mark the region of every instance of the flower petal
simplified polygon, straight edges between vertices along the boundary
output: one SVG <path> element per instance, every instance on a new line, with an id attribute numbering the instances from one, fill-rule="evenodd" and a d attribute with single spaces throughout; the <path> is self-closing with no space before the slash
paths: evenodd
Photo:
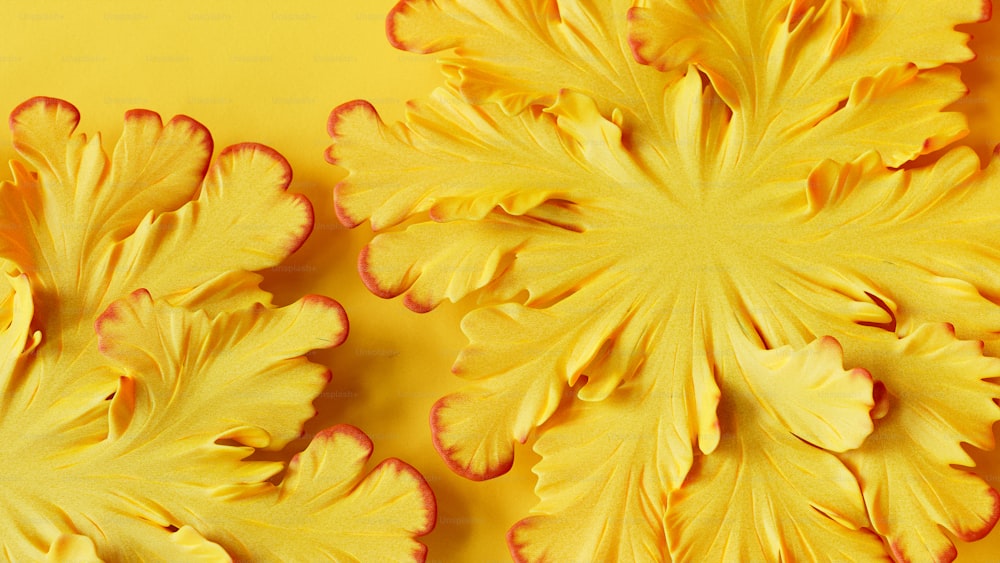
<path id="1" fill-rule="evenodd" d="M 874 427 L 868 413 L 874 406 L 872 379 L 868 372 L 859 368 L 848 370 L 842 369 L 842 348 L 834 338 L 827 336 L 816 340 L 804 349 L 795 350 L 790 346 L 772 350 L 763 350 L 747 345 L 735 345 L 735 351 L 740 368 L 759 403 L 759 409 L 772 415 L 789 431 L 806 441 L 828 450 L 840 452 L 859 447 Z M 748 344 L 745 338 L 735 338 L 736 342 Z"/>
<path id="2" fill-rule="evenodd" d="M 259 287 L 264 278 L 259 274 L 241 270 L 239 271 L 227 271 L 191 289 L 185 289 L 163 296 L 163 300 L 173 306 L 193 310 L 205 311 L 211 318 L 221 313 L 242 310 L 261 305 L 270 308 L 272 296 Z"/>
<path id="3" fill-rule="evenodd" d="M 395 458 L 384 460 L 366 474 L 364 470 L 373 450 L 371 440 L 359 430 L 347 425 L 339 425 L 318 433 L 307 448 L 293 459 L 281 484 L 256 490 L 237 487 L 231 490 L 220 490 L 218 494 L 238 495 L 231 506 L 218 505 L 218 514 L 205 514 L 204 524 L 210 537 L 218 536 L 225 545 L 232 546 L 233 556 L 284 559 L 283 554 L 291 552 L 303 560 L 423 561 L 426 556 L 426 547 L 414 539 L 433 530 L 436 514 L 435 499 L 428 485 L 416 470 Z M 295 538 L 294 552 L 283 546 L 291 536 Z"/>
<path id="4" fill-rule="evenodd" d="M 628 356 L 635 364 L 628 369 L 638 372 L 626 382 L 595 397 L 585 397 L 584 390 L 602 379 L 589 380 L 580 392 L 582 399 L 564 407 L 544 428 L 534 447 L 543 458 L 533 470 L 539 475 L 536 492 L 541 500 L 529 517 L 517 523 L 508 533 L 508 543 L 516 560 L 661 560 L 666 552 L 663 523 L 667 494 L 682 484 L 693 460 L 693 444 L 706 453 L 715 450 L 719 440 L 719 427 L 715 411 L 719 396 L 712 359 L 691 350 L 680 337 L 702 323 L 690 303 L 680 302 L 670 322 L 648 338 L 663 338 L 663 342 L 647 351 L 634 349 Z M 586 368 L 586 376 L 610 376 L 601 369 L 615 364 L 604 357 Z M 704 350 L 704 335 L 698 334 L 696 340 Z"/>
<path id="5" fill-rule="evenodd" d="M 185 116 L 177 116 L 164 126 L 158 114 L 145 110 L 133 110 L 126 113 L 123 132 L 110 163 L 101 148 L 100 134 L 88 140 L 85 135 L 73 135 L 81 116 L 76 108 L 62 100 L 38 97 L 24 102 L 11 113 L 10 122 L 14 146 L 22 157 L 38 171 L 40 183 L 49 189 L 41 194 L 51 212 L 58 214 L 65 224 L 48 226 L 73 229 L 77 244 L 89 246 L 106 236 L 124 236 L 147 211 L 163 212 L 175 209 L 194 196 L 207 168 L 213 145 L 210 134 L 201 124 Z M 77 202 L 86 202 L 87 206 L 76 206 Z"/>
<path id="6" fill-rule="evenodd" d="M 996 162 L 980 174 L 978 157 L 968 148 L 959 148 L 945 154 L 935 165 L 915 170 L 887 170 L 874 154 L 843 165 L 827 162 L 818 167 L 809 178 L 808 197 L 810 204 L 804 222 L 793 237 L 801 242 L 801 255 L 822 253 L 837 269 L 856 272 L 874 287 L 880 288 L 880 300 L 893 317 L 892 330 L 906 336 L 922 323 L 955 321 L 960 336 L 971 339 L 993 339 L 1000 330 L 1000 308 L 997 304 L 1000 282 L 991 270 L 981 265 L 1000 259 L 998 231 L 987 227 L 993 220 L 1000 167 Z M 819 238 L 805 233 L 807 229 L 817 233 L 829 233 Z"/>
<path id="7" fill-rule="evenodd" d="M 20 380 L 24 376 L 23 371 L 26 356 L 38 345 L 39 334 L 31 332 L 30 325 L 34 315 L 34 306 L 27 276 L 23 274 L 14 277 L 6 277 L 10 290 L 9 318 L 0 335 L 0 387 L 4 392 L 0 397 L 4 405 L 3 412 L 10 408 L 8 401 L 14 396 L 12 389 L 23 384 Z"/>
<path id="8" fill-rule="evenodd" d="M 890 561 L 878 537 L 860 528 L 869 526 L 859 487 L 851 472 L 831 454 L 802 440 L 839 449 L 855 448 L 871 431 L 872 382 L 864 370 L 842 370 L 840 346 L 831 338 L 822 338 L 803 349 L 761 350 L 743 335 L 735 331 L 717 345 L 720 371 L 728 375 L 741 372 L 742 376 L 722 379 L 719 414 L 722 436 L 718 448 L 710 455 L 699 456 L 682 487 L 670 491 L 665 523 L 671 557 L 681 561 L 734 561 L 807 559 L 828 561 L 851 560 Z"/>
<path id="9" fill-rule="evenodd" d="M 443 58 L 441 62 L 451 85 L 473 103 L 497 102 L 509 113 L 518 113 L 531 104 L 550 105 L 563 88 L 579 91 L 600 101 L 602 107 L 642 108 L 649 92 L 657 92 L 672 81 L 671 77 L 634 64 L 626 39 L 623 15 L 630 5 L 628 0 L 597 2 L 525 0 L 401 0 L 390 13 L 386 24 L 389 41 L 398 48 L 421 53 L 434 53 L 453 49 L 454 56 Z"/>
<path id="10" fill-rule="evenodd" d="M 651 375 L 628 382 L 601 402 L 577 401 L 560 412 L 535 443 L 535 450 L 543 457 L 533 470 L 539 475 L 536 493 L 540 499 L 531 516 L 518 522 L 508 532 L 508 544 L 515 561 L 579 561 L 661 561 L 667 549 L 662 520 L 666 507 L 666 493 L 680 485 L 692 459 L 690 443 L 684 451 L 671 448 L 678 440 L 668 418 L 650 415 L 669 406 L 669 390 L 663 381 Z"/>
<path id="11" fill-rule="evenodd" d="M 59 536 L 50 546 L 45 556 L 46 563 L 103 563 L 102 559 L 98 557 L 94 543 L 87 536 L 63 534 Z"/>
<path id="12" fill-rule="evenodd" d="M 336 187 L 337 216 L 347 225 L 354 226 L 369 218 L 375 231 L 392 226 L 415 214 L 429 211 L 438 220 L 481 218 L 498 205 L 511 214 L 522 214 L 549 199 L 568 198 L 570 193 L 598 183 L 600 178 L 590 177 L 587 170 L 569 157 L 563 136 L 552 125 L 554 118 L 540 112 L 527 113 L 516 119 L 505 118 L 496 110 L 465 105 L 445 90 L 438 90 L 429 102 L 411 105 L 407 126 L 386 127 L 372 107 L 365 102 L 350 102 L 332 111 L 329 129 L 335 141 L 328 154 L 329 161 L 350 168 L 351 176 Z M 540 168 L 535 161 L 540 152 L 554 155 L 562 165 L 557 169 Z M 388 157 L 396 163 L 390 170 L 380 166 Z"/>
<path id="13" fill-rule="evenodd" d="M 144 110 L 129 111 L 121 138 L 111 159 L 102 151 L 100 134 L 91 138 L 74 132 L 80 114 L 66 101 L 37 97 L 16 108 L 10 120 L 16 149 L 39 170 L 36 176 L 17 160 L 12 165 L 15 182 L 0 185 L 0 218 L 12 228 L 0 231 L 0 254 L 28 274 L 38 291 L 41 329 L 52 322 L 79 338 L 92 337 L 91 323 L 114 299 L 143 287 L 157 296 L 187 290 L 233 269 L 259 270 L 277 264 L 299 246 L 312 229 L 312 208 L 302 196 L 284 192 L 292 176 L 284 158 L 263 145 L 243 144 L 224 149 L 202 184 L 211 150 L 211 138 L 201 125 L 182 115 L 163 126 L 158 115 Z M 72 306 L 45 301 L 57 298 L 71 287 L 80 289 Z M 227 248 L 226 260 L 219 260 L 221 248 Z"/>
<path id="14" fill-rule="evenodd" d="M 829 115 L 819 122 L 799 122 L 794 133 L 802 144 L 796 147 L 796 152 L 777 155 L 773 158 L 807 158 L 814 162 L 822 159 L 849 160 L 870 149 L 877 150 L 888 166 L 898 166 L 920 155 L 935 151 L 965 136 L 968 131 L 963 114 L 939 111 L 968 94 L 956 70 L 949 67 L 920 72 L 912 65 L 890 67 L 873 77 L 860 79 L 852 86 L 844 108 Z"/>
<path id="15" fill-rule="evenodd" d="M 726 433 L 713 455 L 699 456 L 684 486 L 670 494 L 666 523 L 671 558 L 680 561 L 719 561 L 790 560 L 801 558 L 818 561 L 891 561 L 878 537 L 862 528 L 868 526 L 861 495 L 853 475 L 832 455 L 803 443 L 770 420 L 755 416 L 756 406 L 733 404 L 748 397 L 736 398 L 729 388 L 724 388 L 720 412 Z"/>
<path id="16" fill-rule="evenodd" d="M 665 70 L 696 64 L 709 74 L 722 92 L 738 91 L 745 105 L 751 87 L 759 92 L 795 93 L 795 100 L 787 96 L 782 101 L 802 106 L 827 93 L 843 89 L 859 77 L 872 76 L 889 66 L 912 63 L 923 69 L 969 60 L 974 56 L 966 44 L 969 36 L 954 29 L 957 25 L 990 19 L 990 1 L 966 0 L 943 6 L 927 1 L 884 0 L 863 3 L 859 10 L 843 0 L 766 0 L 752 10 L 743 10 L 736 0 L 646 0 L 629 11 L 630 42 L 638 60 Z M 819 73 L 818 89 L 812 93 L 799 88 L 804 81 L 816 82 Z M 746 57 L 745 53 L 766 53 L 759 57 Z"/>
<path id="17" fill-rule="evenodd" d="M 346 316 L 338 303 L 313 295 L 285 308 L 269 309 L 259 306 L 250 311 L 223 313 L 211 319 L 204 313 L 194 314 L 153 301 L 147 291 L 138 291 L 111 306 L 96 322 L 100 350 L 122 368 L 135 385 L 131 417 L 120 439 L 139 440 L 150 426 L 210 444 L 220 437 L 232 437 L 231 432 L 247 427 L 259 430 L 247 445 L 259 448 L 279 449 L 300 434 L 303 422 L 315 413 L 309 404 L 327 382 L 330 373 L 324 368 L 300 357 L 310 350 L 338 346 L 347 336 Z"/>
<path id="18" fill-rule="evenodd" d="M 885 332 L 872 332 L 872 338 L 879 338 L 878 343 L 860 343 L 848 352 L 851 359 L 865 366 L 886 388 L 889 412 L 877 421 L 874 432 L 860 448 L 841 455 L 860 480 L 874 529 L 886 537 L 896 556 L 902 560 L 931 559 L 948 562 L 955 557 L 955 548 L 943 529 L 969 542 L 986 534 L 1000 518 L 1000 496 L 978 476 L 952 466 L 975 466 L 960 444 L 965 442 L 982 449 L 993 449 L 992 424 L 1000 419 L 1000 409 L 993 399 L 1000 397 L 1000 386 L 983 380 L 1000 377 L 1000 359 L 982 356 L 982 343 L 959 340 L 950 325 L 923 324 L 908 336 L 899 339 Z"/>
<path id="19" fill-rule="evenodd" d="M 111 270 L 138 274 L 135 281 L 158 297 L 173 288 L 171 272 L 182 272 L 190 288 L 232 269 L 260 270 L 278 263 L 297 249 L 312 230 L 312 207 L 304 197 L 285 193 L 292 176 L 285 159 L 267 147 L 248 143 L 225 148 L 210 170 L 198 199 L 173 212 L 145 216 L 132 235 L 111 249 L 106 267 Z M 225 249 L 226 261 L 217 260 L 221 249 Z M 138 287 L 126 287 L 121 290 L 132 291 Z"/>

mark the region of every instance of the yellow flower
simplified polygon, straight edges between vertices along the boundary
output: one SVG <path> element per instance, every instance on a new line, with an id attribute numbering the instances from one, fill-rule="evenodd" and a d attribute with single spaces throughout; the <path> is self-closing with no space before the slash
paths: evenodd
<path id="1" fill-rule="evenodd" d="M 409 107 L 405 124 L 385 125 L 366 101 L 346 103 L 331 114 L 329 160 L 352 172 L 336 189 L 337 215 L 350 227 L 367 220 L 379 233 L 360 256 L 360 272 L 369 289 L 385 298 L 400 295 L 417 312 L 474 294 L 480 303 L 461 324 L 470 341 L 453 369 L 474 384 L 439 401 L 430 416 L 436 447 L 453 470 L 474 479 L 493 478 L 512 467 L 514 444 L 537 432 L 539 506 L 507 534 L 517 560 L 660 560 L 692 561 L 953 559 L 955 549 L 945 531 L 972 540 L 988 532 L 1000 516 L 1000 498 L 981 478 L 953 466 L 973 466 L 960 442 L 991 449 L 1000 388 L 983 380 L 1000 377 L 1000 361 L 983 353 L 981 339 L 997 343 L 1000 291 L 996 164 L 982 172 L 972 150 L 957 148 L 926 168 L 896 170 L 914 158 L 945 146 L 967 133 L 962 115 L 940 111 L 966 93 L 956 69 L 942 65 L 972 58 L 956 25 L 988 17 L 989 3 L 894 0 L 650 0 L 633 3 L 623 0 L 403 0 L 389 15 L 386 28 L 394 46 L 417 52 L 441 52 L 448 87 Z"/>
<path id="2" fill-rule="evenodd" d="M 0 295 L 0 345 L 2 349 L 0 427 L 4 476 L 0 483 L 0 546 L 5 557 L 15 561 L 169 560 L 193 561 L 423 558 L 424 547 L 414 539 L 434 523 L 434 499 L 420 474 L 394 458 L 364 474 L 373 443 L 357 429 L 344 425 L 322 431 L 290 464 L 245 460 L 256 449 L 278 450 L 302 434 L 303 423 L 315 413 L 311 404 L 330 377 L 327 369 L 304 358 L 309 351 L 339 345 L 347 335 L 347 320 L 339 303 L 310 295 L 287 307 L 274 308 L 254 271 L 279 264 L 305 240 L 312 228 L 312 209 L 306 198 L 285 192 L 292 175 L 286 160 L 268 147 L 247 143 L 224 149 L 210 167 L 213 142 L 203 125 L 180 115 L 164 125 L 157 114 L 140 110 L 127 112 L 122 136 L 109 159 L 97 137 L 74 134 L 80 113 L 65 101 L 36 97 L 19 106 L 10 117 L 14 147 L 35 171 L 15 160 L 13 182 L 0 185 L 0 256 L 6 273 Z M 284 470 L 279 485 L 269 481 Z"/>

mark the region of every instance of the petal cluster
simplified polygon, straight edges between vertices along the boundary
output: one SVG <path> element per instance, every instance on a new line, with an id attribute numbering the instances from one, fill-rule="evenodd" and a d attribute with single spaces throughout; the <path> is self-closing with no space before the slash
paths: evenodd
<path id="1" fill-rule="evenodd" d="M 373 443 L 359 430 L 342 424 L 319 433 L 290 464 L 246 459 L 258 449 L 279 450 L 302 434 L 304 422 L 316 413 L 311 404 L 331 377 L 328 370 L 304 357 L 310 351 L 338 346 L 346 338 L 349 324 L 339 303 L 313 294 L 285 307 L 273 306 L 255 271 L 275 266 L 298 248 L 312 230 L 312 207 L 304 197 L 286 192 L 292 174 L 286 159 L 263 145 L 243 144 L 226 148 L 213 159 L 213 139 L 202 125 L 182 115 L 165 123 L 153 112 L 137 109 L 126 113 L 123 133 L 110 155 L 103 150 L 101 137 L 76 133 L 80 113 L 66 101 L 35 97 L 16 108 L 10 119 L 14 147 L 22 159 L 12 163 L 13 181 L 0 184 L 0 347 L 0 437 L 5 478 L 0 483 L 0 546 L 5 557 L 17 561 L 169 560 L 174 561 L 423 559 L 425 548 L 415 539 L 433 527 L 435 504 L 426 482 L 412 467 L 392 458 L 367 471 Z"/>
<path id="2" fill-rule="evenodd" d="M 973 57 L 956 25 L 989 18 L 990 5 L 979 0 L 948 4 L 894 0 L 610 0 L 402 0 L 387 17 L 388 38 L 397 48 L 439 55 L 447 85 L 409 107 L 404 123 L 385 124 L 367 101 L 344 104 L 331 113 L 329 161 L 351 170 L 335 193 L 338 217 L 349 227 L 368 221 L 377 234 L 358 259 L 363 281 L 377 296 L 399 297 L 415 312 L 473 296 L 478 302 L 461 324 L 470 341 L 452 368 L 470 387 L 441 399 L 430 414 L 435 446 L 451 469 L 474 480 L 495 477 L 511 468 L 516 443 L 536 438 L 539 505 L 507 534 L 512 553 L 518 560 L 952 560 L 956 554 L 949 533 L 969 541 L 985 535 L 1000 517 L 1000 496 L 967 468 L 974 465 L 961 443 L 993 448 L 991 425 L 1000 419 L 997 348 L 1000 320 L 998 163 L 983 169 L 972 150 L 955 148 L 924 166 L 901 166 L 950 144 L 968 132 L 963 116 L 943 109 L 967 93 L 953 64 Z"/>

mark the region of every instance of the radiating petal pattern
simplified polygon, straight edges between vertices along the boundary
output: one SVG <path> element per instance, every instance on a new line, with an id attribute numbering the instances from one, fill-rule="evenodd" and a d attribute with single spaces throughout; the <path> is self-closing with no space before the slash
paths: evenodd
<path id="1" fill-rule="evenodd" d="M 187 116 L 164 122 L 155 113 L 139 109 L 126 113 L 123 133 L 111 157 L 104 152 L 100 137 L 75 133 L 80 115 L 69 102 L 37 97 L 16 108 L 10 118 L 14 146 L 24 161 L 12 162 L 13 181 L 0 184 L 0 350 L 0 437 L 5 477 L 0 484 L 0 554 L 13 561 L 141 561 L 424 560 L 426 548 L 415 539 L 430 530 L 435 520 L 435 500 L 422 476 L 400 460 L 390 459 L 367 471 L 373 443 L 358 429 L 341 425 L 319 433 L 292 464 L 246 460 L 257 449 L 279 450 L 302 434 L 305 421 L 315 414 L 312 403 L 330 378 L 329 370 L 305 358 L 311 351 L 340 345 L 348 334 L 347 319 L 340 305 L 326 297 L 308 296 L 287 307 L 275 308 L 256 271 L 277 265 L 301 244 L 313 227 L 312 207 L 304 197 L 286 192 L 292 175 L 285 158 L 263 145 L 243 144 L 224 149 L 211 164 L 213 145 L 208 130 Z"/>
<path id="2" fill-rule="evenodd" d="M 536 441 L 539 505 L 507 534 L 511 553 L 519 560 L 950 560 L 955 554 L 944 530 L 967 540 L 982 536 L 996 523 L 996 492 L 960 466 L 972 466 L 960 443 L 991 449 L 991 425 L 1000 418 L 993 352 L 1000 349 L 998 163 L 983 170 L 971 150 L 955 149 L 920 167 L 911 161 L 953 143 L 968 131 L 962 115 L 944 110 L 967 92 L 953 63 L 971 59 L 966 36 L 955 27 L 990 17 L 990 3 L 886 0 L 500 0 L 402 0 L 387 16 L 387 34 L 395 47 L 439 56 L 447 83 L 427 100 L 410 102 L 404 123 L 385 124 L 367 101 L 345 103 L 331 113 L 329 161 L 351 171 L 334 193 L 339 218 L 352 227 L 368 221 L 377 234 L 358 259 L 363 281 L 376 295 L 402 298 L 416 312 L 470 297 L 477 301 L 461 325 L 469 340 L 452 369 L 471 385 L 438 401 L 430 414 L 434 444 L 450 468 L 471 479 L 493 478 L 512 467 L 517 442 Z"/>

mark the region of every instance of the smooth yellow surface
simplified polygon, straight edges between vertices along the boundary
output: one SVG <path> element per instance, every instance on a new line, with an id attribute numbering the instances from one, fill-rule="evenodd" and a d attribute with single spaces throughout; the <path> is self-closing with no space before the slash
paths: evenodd
<path id="1" fill-rule="evenodd" d="M 332 210 L 332 187 L 342 176 L 321 157 L 329 141 L 324 128 L 330 109 L 356 97 L 370 100 L 387 121 L 401 117 L 405 100 L 425 96 L 441 81 L 432 58 L 396 52 L 384 40 L 383 19 L 393 0 L 333 0 L 325 2 L 233 2 L 197 1 L 132 5 L 119 2 L 48 2 L 41 6 L 5 0 L 0 21 L 0 110 L 4 113 L 32 95 L 50 95 L 70 100 L 83 112 L 82 130 L 102 130 L 110 140 L 120 133 L 122 114 L 135 106 L 151 109 L 166 117 L 182 112 L 204 123 L 214 135 L 217 150 L 239 141 L 259 141 L 276 149 L 288 159 L 295 173 L 291 189 L 307 194 L 317 210 L 314 235 L 292 259 L 264 274 L 280 305 L 304 293 L 321 293 L 339 300 L 351 318 L 351 336 L 339 349 L 311 356 L 334 369 L 334 379 L 317 405 L 321 415 L 306 427 L 311 433 L 340 422 L 355 424 L 370 435 L 375 444 L 374 460 L 396 456 L 416 466 L 433 486 L 439 505 L 437 529 L 427 538 L 430 561 L 500 561 L 509 559 L 502 534 L 534 505 L 534 478 L 528 470 L 536 459 L 526 446 L 518 449 L 514 471 L 498 479 L 477 484 L 457 476 L 444 466 L 431 446 L 427 415 L 434 400 L 464 385 L 447 370 L 465 341 L 458 328 L 461 308 L 445 307 L 423 316 L 409 312 L 398 301 L 386 302 L 370 294 L 360 282 L 355 267 L 357 253 L 370 236 L 366 226 L 348 232 L 339 225 Z M 973 134 L 965 141 L 984 157 L 1000 139 L 1000 109 L 996 101 L 1000 86 L 1000 25 L 996 22 L 969 27 L 978 38 L 972 45 L 980 58 L 963 66 L 963 77 L 972 89 L 971 95 L 954 106 L 968 113 Z M 992 561 L 1000 549 L 1000 531 L 988 539 L 961 547 L 961 561 Z M 1000 486 L 1000 454 L 977 456 L 987 464 L 979 473 L 994 486 Z M 5 162 L 14 155 L 5 134 L 0 154 Z M 285 454 L 305 448 L 306 440 L 293 441 Z"/>

